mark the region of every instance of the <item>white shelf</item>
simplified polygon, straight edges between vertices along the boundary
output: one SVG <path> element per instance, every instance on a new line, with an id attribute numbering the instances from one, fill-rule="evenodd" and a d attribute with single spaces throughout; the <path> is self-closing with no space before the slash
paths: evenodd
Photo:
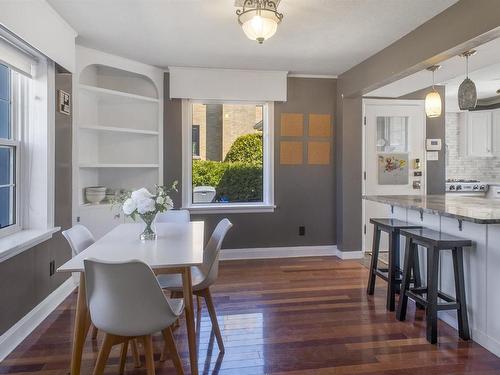
<path id="1" fill-rule="evenodd" d="M 115 132 L 124 133 L 142 134 L 147 135 L 159 135 L 159 131 L 154 131 L 138 129 L 127 128 L 117 127 L 106 126 L 86 125 L 82 125 L 81 124 L 80 129 L 92 130 L 97 131 Z"/>
<path id="2" fill-rule="evenodd" d="M 79 84 L 79 89 L 91 92 L 101 95 L 113 97 L 119 97 L 149 102 L 155 103 L 159 103 L 159 99 L 151 97 L 144 96 L 133 94 L 126 92 L 114 90 L 93 86 L 83 84 Z"/>
<path id="3" fill-rule="evenodd" d="M 114 164 L 94 163 L 80 163 L 79 167 L 82 168 L 158 168 L 160 164 Z"/>
<path id="4" fill-rule="evenodd" d="M 105 202 L 97 204 L 86 203 L 82 203 L 80 204 L 80 208 L 86 209 L 89 208 L 111 208 L 112 206 L 112 204 L 108 202 Z"/>

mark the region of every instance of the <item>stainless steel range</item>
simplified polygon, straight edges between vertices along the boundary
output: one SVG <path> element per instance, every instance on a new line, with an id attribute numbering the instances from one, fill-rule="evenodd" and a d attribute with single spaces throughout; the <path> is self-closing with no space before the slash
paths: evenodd
<path id="1" fill-rule="evenodd" d="M 490 186 L 477 180 L 453 179 L 448 179 L 446 182 L 446 193 L 449 194 L 465 196 L 471 196 L 484 197 Z"/>

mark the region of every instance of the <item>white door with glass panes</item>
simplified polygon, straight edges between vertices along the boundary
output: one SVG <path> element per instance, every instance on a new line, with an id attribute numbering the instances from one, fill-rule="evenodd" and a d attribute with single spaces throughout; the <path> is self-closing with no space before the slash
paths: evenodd
<path id="1" fill-rule="evenodd" d="M 425 130 L 426 120 L 423 100 L 363 99 L 364 120 L 363 195 L 414 195 L 425 194 Z M 370 218 L 390 216 L 389 208 L 385 205 L 375 202 L 363 200 L 363 251 L 372 251 L 373 225 L 369 222 Z M 388 238 L 384 233 L 381 237 L 381 250 L 388 250 Z"/>

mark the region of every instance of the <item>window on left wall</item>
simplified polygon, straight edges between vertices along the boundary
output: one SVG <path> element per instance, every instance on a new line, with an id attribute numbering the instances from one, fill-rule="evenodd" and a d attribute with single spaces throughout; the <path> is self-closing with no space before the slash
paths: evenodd
<path id="1" fill-rule="evenodd" d="M 0 26 L 0 261 L 49 238 L 58 229 L 54 227 L 54 154 L 55 88 L 55 64 L 40 53 Z"/>
<path id="2" fill-rule="evenodd" d="M 21 75 L 11 70 L 8 66 L 0 64 L 0 234 L 7 234 L 19 229 L 19 203 L 18 170 L 20 149 L 19 144 L 19 130 L 15 123 L 15 115 L 14 110 L 19 103 L 18 91 L 13 89 L 13 86 L 19 86 L 19 81 L 25 79 Z"/>

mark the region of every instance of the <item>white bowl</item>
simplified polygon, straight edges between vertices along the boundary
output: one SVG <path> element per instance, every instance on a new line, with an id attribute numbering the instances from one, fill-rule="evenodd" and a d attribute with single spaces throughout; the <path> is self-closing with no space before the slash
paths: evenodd
<path id="1" fill-rule="evenodd" d="M 88 202 L 92 204 L 98 204 L 104 200 L 106 196 L 105 191 L 92 191 L 86 190 L 86 191 L 85 195 Z"/>
<path id="2" fill-rule="evenodd" d="M 106 191 L 106 187 L 104 186 L 97 186 L 93 187 L 88 187 L 86 188 L 86 192 L 104 192 Z"/>

